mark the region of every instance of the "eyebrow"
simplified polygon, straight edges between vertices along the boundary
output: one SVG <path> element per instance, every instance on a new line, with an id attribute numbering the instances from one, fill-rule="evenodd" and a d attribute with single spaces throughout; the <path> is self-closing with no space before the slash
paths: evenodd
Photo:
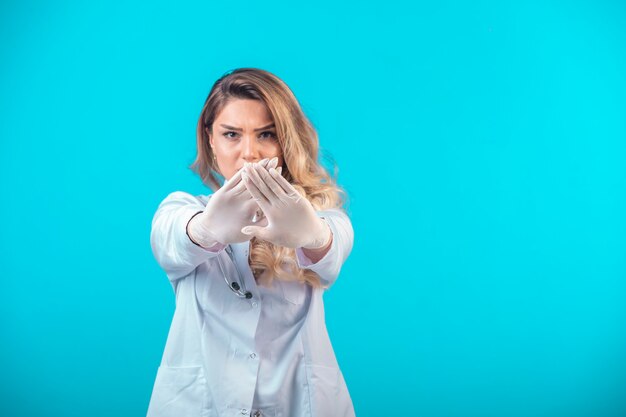
<path id="1" fill-rule="evenodd" d="M 223 124 L 220 124 L 220 126 L 222 126 L 224 128 L 237 131 L 242 131 L 243 129 Z M 254 131 L 260 131 L 265 129 L 274 128 L 275 126 L 274 122 L 270 124 L 265 126 L 257 129 L 254 129 Z"/>

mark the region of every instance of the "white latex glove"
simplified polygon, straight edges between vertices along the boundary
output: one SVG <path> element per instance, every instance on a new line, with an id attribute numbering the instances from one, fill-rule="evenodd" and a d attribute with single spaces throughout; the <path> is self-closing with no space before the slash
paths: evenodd
<path id="1" fill-rule="evenodd" d="M 315 209 L 307 199 L 302 197 L 294 187 L 274 168 L 267 169 L 257 164 L 252 164 L 244 168 L 242 179 L 246 188 L 255 199 L 269 221 L 266 227 L 252 226 L 246 226 L 241 231 L 251 236 L 257 237 L 283 247 L 294 248 L 317 249 L 323 247 L 330 241 L 332 233 L 329 227 L 324 220 L 317 216 Z"/>
<path id="2" fill-rule="evenodd" d="M 188 226 L 188 231 L 191 239 L 207 249 L 219 242 L 223 244 L 228 244 L 249 241 L 251 237 L 241 232 L 242 227 L 255 224 L 262 225 L 267 224 L 267 219 L 263 219 L 256 223 L 252 222 L 253 217 L 259 209 L 258 204 L 247 190 L 241 180 L 242 168 L 223 184 L 224 185 L 211 196 L 204 211 L 191 219 Z M 263 166 L 275 167 L 277 163 L 277 157 L 270 162 L 267 158 L 258 163 Z"/>

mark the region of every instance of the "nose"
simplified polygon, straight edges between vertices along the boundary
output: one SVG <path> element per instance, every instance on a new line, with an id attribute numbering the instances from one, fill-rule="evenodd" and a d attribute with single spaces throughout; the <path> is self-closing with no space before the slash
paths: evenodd
<path id="1" fill-rule="evenodd" d="M 255 138 L 248 136 L 243 136 L 241 144 L 242 147 L 241 152 L 241 157 L 247 162 L 255 162 L 260 160 L 260 151 L 259 146 Z"/>

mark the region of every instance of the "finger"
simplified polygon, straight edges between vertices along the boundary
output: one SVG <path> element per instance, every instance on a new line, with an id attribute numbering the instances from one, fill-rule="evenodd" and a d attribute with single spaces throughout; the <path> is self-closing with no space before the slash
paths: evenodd
<path id="1" fill-rule="evenodd" d="M 298 202 L 302 195 L 276 170 L 272 168 L 269 171 L 269 173 L 276 182 L 284 191 L 287 197 L 296 202 Z"/>
<path id="2" fill-rule="evenodd" d="M 225 183 L 223 187 L 225 192 L 230 191 L 235 195 L 239 195 L 246 191 L 245 186 L 241 180 L 241 174 L 245 171 L 244 169 L 245 165 L 251 165 L 247 163 L 241 168 Z M 267 159 L 260 160 L 258 164 L 265 166 L 271 166 L 271 160 Z"/>
<path id="3" fill-rule="evenodd" d="M 242 175 L 242 179 L 245 186 L 248 191 L 252 196 L 259 206 L 264 212 L 267 212 L 271 205 L 270 203 L 256 185 L 249 177 L 245 172 Z"/>
<path id="4" fill-rule="evenodd" d="M 241 229 L 241 233 L 252 236 L 260 238 L 264 233 L 265 228 L 260 227 L 256 226 L 246 226 Z"/>
<path id="5" fill-rule="evenodd" d="M 239 196 L 245 193 L 249 195 L 249 194 L 243 180 L 242 180 L 233 188 L 228 192 L 235 196 Z"/>
<path id="6" fill-rule="evenodd" d="M 276 168 L 278 164 L 278 157 L 273 157 L 275 158 L 272 158 L 268 164 L 267 163 L 266 169 L 269 169 L 268 170 L 273 167 L 274 168 Z"/>
<path id="7" fill-rule="evenodd" d="M 235 196 L 239 196 L 245 193 L 248 193 L 244 183 L 242 180 L 242 176 L 245 172 L 244 168 L 242 167 L 238 172 L 237 174 L 238 180 L 236 185 L 232 185 L 234 186 L 228 190 L 225 190 L 230 194 L 234 195 Z"/>
<path id="8" fill-rule="evenodd" d="M 249 163 L 245 163 L 233 176 L 228 182 L 235 180 L 235 183 L 231 187 L 225 188 L 225 192 L 226 191 L 232 190 L 232 194 L 238 196 L 246 191 L 245 186 L 241 180 L 241 174 L 246 171 L 244 168 L 249 165 L 252 165 Z M 269 161 L 267 158 L 258 162 L 258 164 L 266 166 L 269 165 Z"/>
<path id="9" fill-rule="evenodd" d="M 275 179 L 271 176 L 267 170 L 261 167 L 256 167 L 255 170 L 263 184 L 268 190 L 265 194 L 270 200 L 276 202 L 280 200 L 281 202 L 286 196 L 284 190 L 278 184 Z"/>
<path id="10" fill-rule="evenodd" d="M 243 172 L 243 167 L 237 171 L 231 178 L 226 181 L 222 188 L 224 188 L 224 191 L 228 191 L 233 189 L 237 184 L 240 184 L 241 176 L 242 170 Z"/>
<path id="11" fill-rule="evenodd" d="M 250 180 L 263 195 L 270 205 L 274 203 L 277 198 L 271 190 L 265 183 L 260 175 L 261 171 L 265 171 L 265 168 L 259 167 L 256 163 L 251 166 L 247 166 L 246 173 Z"/>

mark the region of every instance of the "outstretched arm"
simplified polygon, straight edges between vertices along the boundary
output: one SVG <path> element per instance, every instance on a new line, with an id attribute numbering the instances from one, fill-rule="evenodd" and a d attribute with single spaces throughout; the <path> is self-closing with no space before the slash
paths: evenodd
<path id="1" fill-rule="evenodd" d="M 151 246 L 153 254 L 158 263 L 166 273 L 170 281 L 177 280 L 192 271 L 200 264 L 210 258 L 216 256 L 218 252 L 205 249 L 194 243 L 187 234 L 187 226 L 189 221 L 197 212 L 205 209 L 205 205 L 195 197 L 182 191 L 176 191 L 168 195 L 160 204 L 153 218 L 150 239 Z"/>
<path id="2" fill-rule="evenodd" d="M 329 288 L 336 280 L 341 270 L 342 266 L 351 252 L 354 240 L 354 231 L 350 219 L 343 209 L 335 208 L 315 212 L 328 226 L 332 233 L 332 239 L 326 253 L 319 259 L 312 259 L 307 255 L 308 250 L 301 248 L 296 248 L 296 261 L 299 267 L 313 270 L 321 277 L 322 284 L 325 288 Z"/>

